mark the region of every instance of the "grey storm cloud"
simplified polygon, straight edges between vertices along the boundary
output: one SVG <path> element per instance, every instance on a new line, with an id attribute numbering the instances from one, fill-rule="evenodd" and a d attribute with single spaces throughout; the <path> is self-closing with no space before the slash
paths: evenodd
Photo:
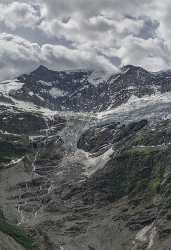
<path id="1" fill-rule="evenodd" d="M 169 0 L 153 0 L 149 1 L 145 0 L 86 0 L 26 0 L 0 0 L 0 78 L 3 79 L 11 78 L 23 73 L 31 71 L 41 63 L 53 69 L 70 69 L 83 68 L 100 69 L 113 72 L 124 64 L 133 64 L 142 66 L 150 70 L 155 71 L 169 68 L 171 65 L 171 33 L 170 29 L 171 19 L 170 14 L 171 8 L 171 4 Z"/>

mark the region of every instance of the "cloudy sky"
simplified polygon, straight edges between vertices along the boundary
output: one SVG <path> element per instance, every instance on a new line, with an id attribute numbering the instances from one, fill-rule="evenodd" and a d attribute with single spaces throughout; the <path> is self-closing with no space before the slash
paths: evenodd
<path id="1" fill-rule="evenodd" d="M 129 64 L 140 65 L 151 71 L 156 71 L 171 68 L 171 0 L 65 0 L 0 0 L 0 79 L 8 79 L 23 73 L 31 71 L 41 64 L 56 70 L 66 69 L 87 68 L 111 71 L 115 71 L 123 65 Z"/>

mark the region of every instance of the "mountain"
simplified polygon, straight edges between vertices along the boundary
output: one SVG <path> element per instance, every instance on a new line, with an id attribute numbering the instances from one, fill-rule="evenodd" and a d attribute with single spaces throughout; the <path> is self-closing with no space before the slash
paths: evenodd
<path id="1" fill-rule="evenodd" d="M 134 250 L 142 249 L 159 250 L 169 250 L 171 243 L 171 71 L 153 73 L 132 65 L 122 67 L 118 73 L 110 75 L 99 72 L 82 70 L 72 71 L 52 71 L 43 66 L 28 74 L 24 74 L 16 79 L 0 83 L 0 249 L 5 250 L 31 249 L 52 250 Z"/>
<path id="2" fill-rule="evenodd" d="M 31 101 L 36 104 L 55 110 L 59 110 L 80 111 L 90 111 L 97 110 L 99 103 L 103 102 L 104 98 L 97 95 L 97 89 L 95 85 L 99 82 L 102 83 L 104 82 L 104 72 L 96 72 L 80 70 L 76 71 L 63 71 L 57 72 L 49 70 L 45 66 L 41 66 L 29 75 L 23 75 L 16 79 L 20 82 L 24 83 L 23 87 L 19 91 L 14 94 L 17 99 Z"/>
<path id="3" fill-rule="evenodd" d="M 139 67 L 129 65 L 123 67 L 117 74 L 109 75 L 109 73 L 101 72 L 80 70 L 74 71 L 52 71 L 43 66 L 41 66 L 29 74 L 25 74 L 12 81 L 8 81 L 1 83 L 1 93 L 9 94 L 11 98 L 24 101 L 31 102 L 36 105 L 43 107 L 46 107 L 52 110 L 63 111 L 69 111 L 80 112 L 84 111 L 89 112 L 93 112 L 102 111 L 116 107 L 128 101 L 129 98 L 133 95 L 139 97 L 155 94 L 157 92 L 164 93 L 171 90 L 171 86 L 170 82 L 171 78 L 171 72 L 167 71 L 168 72 L 151 73 Z"/>

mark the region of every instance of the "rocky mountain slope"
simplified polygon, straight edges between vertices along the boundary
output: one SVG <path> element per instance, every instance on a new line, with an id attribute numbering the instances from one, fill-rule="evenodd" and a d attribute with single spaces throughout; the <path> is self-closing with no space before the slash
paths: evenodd
<path id="1" fill-rule="evenodd" d="M 122 68 L 119 73 L 109 76 L 81 70 L 73 72 L 53 72 L 42 66 L 30 74 L 21 76 L 17 79 L 0 83 L 0 212 L 0 249 L 5 250 L 25 249 L 58 250 L 134 250 L 142 249 L 159 250 L 169 250 L 171 245 L 171 119 L 171 72 L 150 73 L 141 68 L 129 65 Z"/>

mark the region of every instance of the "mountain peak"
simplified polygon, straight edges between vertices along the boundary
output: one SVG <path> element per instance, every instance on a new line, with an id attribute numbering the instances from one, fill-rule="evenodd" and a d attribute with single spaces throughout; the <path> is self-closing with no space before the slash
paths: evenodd
<path id="1" fill-rule="evenodd" d="M 131 65 L 127 64 L 129 65 L 123 65 L 125 66 L 121 67 L 121 71 L 129 70 L 133 69 L 131 70 L 136 70 L 136 69 L 140 68 L 140 67 L 133 65 Z"/>
<path id="2" fill-rule="evenodd" d="M 49 69 L 43 65 L 40 65 L 38 68 L 33 71 L 33 72 L 37 72 L 35 73 L 40 72 L 44 72 L 49 71 Z"/>
<path id="3" fill-rule="evenodd" d="M 133 65 L 128 65 L 130 64 L 126 65 L 125 64 L 122 68 L 121 66 L 121 72 L 123 73 L 127 73 L 129 71 L 135 71 L 139 70 L 145 72 L 149 72 L 143 68 L 139 66 Z"/>

